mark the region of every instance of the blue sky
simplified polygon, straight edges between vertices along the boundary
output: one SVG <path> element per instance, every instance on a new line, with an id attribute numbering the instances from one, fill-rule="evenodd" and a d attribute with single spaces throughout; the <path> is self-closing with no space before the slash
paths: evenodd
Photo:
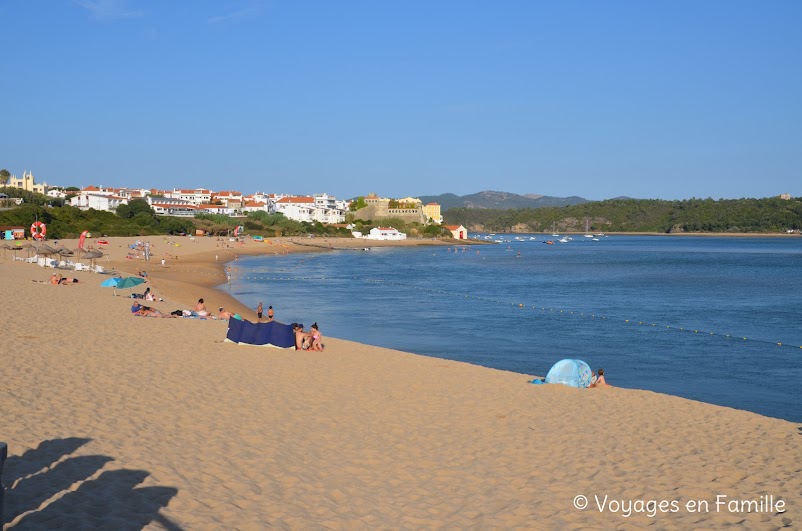
<path id="1" fill-rule="evenodd" d="M 132 0 L 0 0 L 3 45 L 0 49 L 0 166 L 20 176 L 25 169 L 50 184 L 229 189 L 303 194 L 325 192 L 344 199 L 373 191 L 385 196 L 465 194 L 488 190 L 601 199 L 622 196 L 665 199 L 763 197 L 802 191 L 802 1 L 714 0 L 685 1 L 341 0 L 140 1 Z"/>

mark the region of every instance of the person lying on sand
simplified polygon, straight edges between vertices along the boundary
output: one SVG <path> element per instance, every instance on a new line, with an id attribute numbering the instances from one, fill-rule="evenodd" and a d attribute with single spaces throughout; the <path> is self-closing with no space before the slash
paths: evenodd
<path id="1" fill-rule="evenodd" d="M 233 315 L 231 312 L 227 311 L 222 307 L 220 307 L 219 310 L 218 319 L 223 320 L 229 320 Z"/>
<path id="2" fill-rule="evenodd" d="M 78 279 L 72 278 L 66 278 L 59 274 L 58 275 L 54 273 L 51 277 L 50 284 L 57 285 L 68 285 L 78 283 Z"/>
<path id="3" fill-rule="evenodd" d="M 155 309 L 145 306 L 141 305 L 135 301 L 131 307 L 132 314 L 137 315 L 149 317 L 171 318 L 175 318 L 175 315 L 166 315 Z"/>

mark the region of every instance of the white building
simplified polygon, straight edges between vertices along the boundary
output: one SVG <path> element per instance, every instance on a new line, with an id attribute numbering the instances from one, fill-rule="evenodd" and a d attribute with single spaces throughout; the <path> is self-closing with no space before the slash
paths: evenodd
<path id="1" fill-rule="evenodd" d="M 163 216 L 188 217 L 194 217 L 198 207 L 188 202 L 160 202 L 162 198 L 160 198 L 150 204 L 156 215 Z"/>
<path id="2" fill-rule="evenodd" d="M 192 190 L 186 189 L 173 189 L 173 191 L 165 193 L 165 197 L 171 199 L 179 199 L 195 205 L 198 205 L 211 202 L 211 191 L 202 188 Z"/>
<path id="3" fill-rule="evenodd" d="M 53 198 L 60 199 L 65 199 L 67 195 L 67 194 L 64 190 L 56 188 L 51 188 L 47 191 L 46 195 Z"/>
<path id="4" fill-rule="evenodd" d="M 297 221 L 316 222 L 327 224 L 343 223 L 345 219 L 345 211 L 343 207 L 345 203 L 325 194 L 318 194 L 313 197 L 305 196 L 283 196 L 275 200 L 275 212 L 281 213 L 286 217 Z M 268 211 L 273 210 L 268 207 Z"/>
<path id="5" fill-rule="evenodd" d="M 194 217 L 197 207 L 191 202 L 186 200 L 148 195 L 145 199 L 154 211 L 156 215 L 163 215 L 185 217 Z"/>
<path id="6" fill-rule="evenodd" d="M 221 215 L 230 216 L 234 216 L 237 209 L 224 205 L 205 204 L 197 207 L 197 213 L 217 214 Z"/>
<path id="7" fill-rule="evenodd" d="M 83 190 L 81 193 L 70 200 L 70 205 L 78 208 L 82 210 L 86 210 L 91 209 L 103 211 L 115 211 L 120 204 L 128 204 L 128 199 L 123 197 L 105 193 L 89 193 Z"/>
<path id="8" fill-rule="evenodd" d="M 249 200 L 244 202 L 241 210 L 244 212 L 258 212 L 260 211 L 269 213 L 270 211 L 269 205 L 266 201 L 264 202 Z"/>
<path id="9" fill-rule="evenodd" d="M 390 227 L 385 228 L 383 227 L 378 227 L 370 230 L 369 235 L 364 237 L 365 239 L 378 240 L 406 240 L 407 235 L 398 231 L 397 229 Z"/>

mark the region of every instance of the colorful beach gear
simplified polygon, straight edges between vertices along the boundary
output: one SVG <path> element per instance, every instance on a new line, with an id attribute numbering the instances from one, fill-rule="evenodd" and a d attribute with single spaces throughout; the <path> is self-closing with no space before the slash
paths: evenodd
<path id="1" fill-rule="evenodd" d="M 545 383 L 554 384 L 562 384 L 570 387 L 581 388 L 587 388 L 591 384 L 592 372 L 588 364 L 581 360 L 575 359 L 563 359 L 554 364 L 546 376 Z"/>

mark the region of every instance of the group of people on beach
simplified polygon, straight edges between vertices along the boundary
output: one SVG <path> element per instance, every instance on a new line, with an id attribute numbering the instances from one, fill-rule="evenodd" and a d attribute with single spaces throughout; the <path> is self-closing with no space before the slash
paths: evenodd
<path id="1" fill-rule="evenodd" d="M 592 376 L 590 385 L 588 386 L 589 388 L 604 387 L 609 385 L 606 381 L 604 374 L 604 368 L 599 368 L 597 373 L 592 371 Z"/>
<path id="2" fill-rule="evenodd" d="M 262 322 L 263 318 L 263 303 L 259 302 L 256 309 L 258 322 Z M 267 316 L 267 322 L 272 322 L 274 319 L 274 311 L 272 305 L 268 307 Z"/>
<path id="3" fill-rule="evenodd" d="M 311 324 L 311 332 L 305 332 L 303 323 L 292 323 L 292 327 L 295 335 L 295 346 L 296 350 L 324 351 L 324 346 L 322 343 L 322 334 L 321 334 L 317 323 Z"/>

